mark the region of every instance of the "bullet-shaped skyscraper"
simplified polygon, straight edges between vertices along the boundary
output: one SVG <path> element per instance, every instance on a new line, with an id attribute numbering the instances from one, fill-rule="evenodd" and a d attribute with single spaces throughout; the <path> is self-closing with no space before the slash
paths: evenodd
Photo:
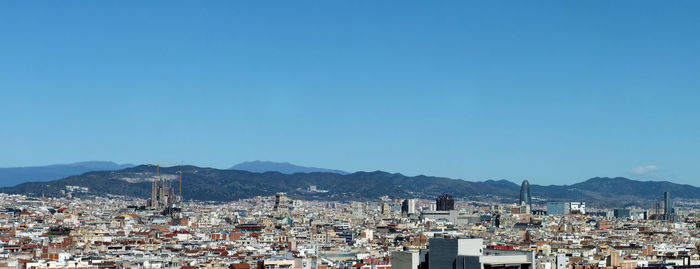
<path id="1" fill-rule="evenodd" d="M 527 205 L 532 209 L 532 208 L 530 185 L 527 179 L 522 182 L 520 194 L 520 204 L 522 205 L 523 203 Z"/>

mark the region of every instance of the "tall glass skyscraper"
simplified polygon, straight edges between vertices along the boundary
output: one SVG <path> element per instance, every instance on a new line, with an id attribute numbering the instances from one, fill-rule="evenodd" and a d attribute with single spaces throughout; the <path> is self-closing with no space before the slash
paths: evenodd
<path id="1" fill-rule="evenodd" d="M 444 194 L 442 195 L 441 195 L 436 199 L 437 211 L 448 211 L 453 210 L 455 209 L 454 204 L 454 199 L 452 195 L 448 194 Z"/>
<path id="2" fill-rule="evenodd" d="M 524 180 L 522 183 L 521 187 L 520 196 L 520 204 L 523 204 L 523 202 L 530 207 L 531 211 L 532 209 L 531 195 L 530 186 L 528 180 Z"/>
<path id="3" fill-rule="evenodd" d="M 664 192 L 664 214 L 667 215 L 673 213 L 673 208 L 670 192 Z"/>

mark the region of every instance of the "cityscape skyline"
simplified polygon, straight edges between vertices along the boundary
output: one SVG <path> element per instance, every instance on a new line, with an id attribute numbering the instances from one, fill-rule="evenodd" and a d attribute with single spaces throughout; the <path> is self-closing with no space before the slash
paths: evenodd
<path id="1" fill-rule="evenodd" d="M 484 202 L 468 200 L 454 200 L 450 194 L 441 194 L 435 200 L 380 197 L 369 201 L 336 201 L 296 200 L 283 192 L 226 202 L 185 200 L 171 190 L 174 178 L 166 179 L 156 171 L 149 199 L 116 196 L 108 198 L 90 195 L 92 188 L 66 185 L 59 197 L 37 199 L 21 195 L 0 194 L 0 225 L 32 224 L 3 235 L 10 244 L 0 244 L 0 269 L 73 268 L 178 268 L 195 269 L 197 264 L 218 268 L 369 269 L 447 269 L 451 268 L 526 269 L 687 269 L 700 267 L 697 238 L 697 199 L 682 200 L 678 211 L 669 192 L 663 192 L 664 214 L 657 207 L 589 207 L 585 202 L 575 201 L 550 202 L 532 208 L 525 203 L 522 193 L 528 191 L 528 180 L 523 181 L 519 203 Z M 41 246 L 30 242 L 50 239 L 53 243 Z M 173 241 L 189 247 L 172 247 Z M 9 227 L 0 226 L 0 232 L 10 231 Z M 309 186 L 309 191 L 319 191 L 315 186 Z"/>
<path id="2" fill-rule="evenodd" d="M 0 237 L 0 269 L 695 269 L 700 268 L 700 168 L 700 105 L 700 0 L 481 1 L 306 1 L 165 1 L 59 1 L 0 1 Z"/>

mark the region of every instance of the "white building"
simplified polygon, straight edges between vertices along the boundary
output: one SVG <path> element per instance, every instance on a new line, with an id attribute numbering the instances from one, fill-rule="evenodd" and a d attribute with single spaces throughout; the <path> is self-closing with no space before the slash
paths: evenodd
<path id="1" fill-rule="evenodd" d="M 429 248 L 425 258 L 421 258 L 418 252 L 405 251 L 392 253 L 392 268 L 400 269 L 404 269 L 408 268 L 415 269 L 421 260 L 427 260 L 428 269 L 434 268 L 443 269 L 535 269 L 535 255 L 534 251 L 498 250 L 484 248 L 483 239 L 463 239 L 441 238 L 431 238 L 429 241 Z"/>
<path id="2" fill-rule="evenodd" d="M 419 252 L 415 251 L 396 251 L 391 253 L 391 263 L 392 269 L 417 269 L 420 263 L 420 259 Z"/>
<path id="3" fill-rule="evenodd" d="M 570 204 L 570 208 L 571 212 L 580 212 L 581 214 L 585 214 L 586 212 L 586 206 L 585 202 L 571 202 Z"/>

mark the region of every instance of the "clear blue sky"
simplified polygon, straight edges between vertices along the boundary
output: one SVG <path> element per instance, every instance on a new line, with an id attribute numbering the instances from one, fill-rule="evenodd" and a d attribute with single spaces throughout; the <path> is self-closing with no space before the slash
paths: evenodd
<path id="1" fill-rule="evenodd" d="M 528 179 L 534 184 L 568 184 L 596 176 L 624 176 L 637 179 L 663 179 L 697 185 L 700 171 L 700 1 L 227 1 L 2 1 L 0 5 L 0 167 L 40 165 L 90 160 L 109 160 L 121 163 L 180 162 L 222 168 L 247 160 L 270 160 L 351 171 L 383 170 L 411 175 L 424 174 L 473 180 L 506 179 L 517 181 Z"/>

